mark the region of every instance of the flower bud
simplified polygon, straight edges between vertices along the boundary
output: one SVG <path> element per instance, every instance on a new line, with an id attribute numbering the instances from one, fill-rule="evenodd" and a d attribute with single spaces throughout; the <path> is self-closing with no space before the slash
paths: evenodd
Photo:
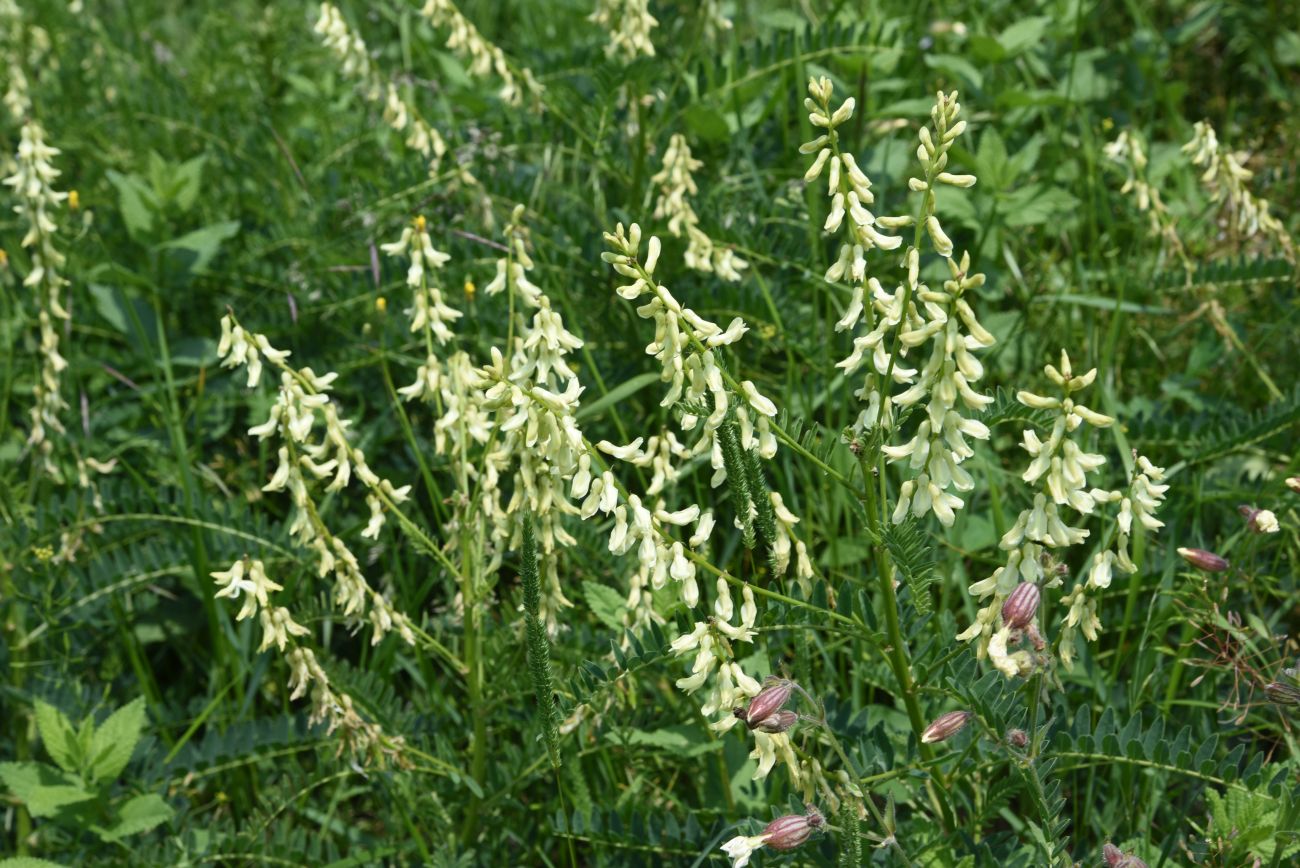
<path id="1" fill-rule="evenodd" d="M 1285 483 L 1289 489 L 1295 492 L 1300 493 L 1300 476 L 1286 478 Z"/>
<path id="2" fill-rule="evenodd" d="M 1013 590 L 1004 603 L 1002 610 L 1002 617 L 1005 625 L 1013 629 L 1022 629 L 1034 619 L 1040 600 L 1040 590 L 1036 584 L 1029 582 L 1023 582 Z"/>
<path id="3" fill-rule="evenodd" d="M 1226 559 L 1214 553 L 1201 549 L 1184 547 L 1177 549 L 1177 553 L 1189 563 L 1199 569 L 1211 572 L 1221 572 L 1227 570 L 1230 565 Z"/>
<path id="4" fill-rule="evenodd" d="M 931 723 L 922 734 L 921 742 L 926 744 L 944 741 L 961 731 L 973 715 L 970 711 L 952 711 L 942 715 Z"/>
<path id="5" fill-rule="evenodd" d="M 1007 731 L 1005 738 L 1007 744 L 1013 747 L 1024 749 L 1028 744 L 1028 737 L 1026 731 L 1019 729 L 1012 729 Z"/>
<path id="6" fill-rule="evenodd" d="M 762 834 L 766 838 L 764 845 L 780 852 L 791 850 L 806 842 L 814 830 L 823 825 L 824 819 L 819 811 L 814 807 L 810 807 L 805 815 L 787 815 L 774 820 L 766 826 Z"/>
<path id="7" fill-rule="evenodd" d="M 789 699 L 793 686 L 793 682 L 787 679 L 777 679 L 768 684 L 753 698 L 745 711 L 744 719 L 748 726 L 753 729 L 780 711 Z"/>
<path id="8" fill-rule="evenodd" d="M 1290 684 L 1275 681 L 1267 684 L 1264 688 L 1265 693 L 1269 700 L 1275 704 L 1291 706 L 1300 705 L 1300 688 Z"/>

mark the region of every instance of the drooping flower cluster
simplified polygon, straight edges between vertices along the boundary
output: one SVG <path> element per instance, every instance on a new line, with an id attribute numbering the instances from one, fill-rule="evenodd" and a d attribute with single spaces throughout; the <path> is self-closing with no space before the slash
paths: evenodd
<path id="1" fill-rule="evenodd" d="M 245 556 L 234 562 L 229 569 L 210 574 L 219 589 L 214 596 L 242 601 L 235 620 L 243 620 L 257 614 L 264 634 L 258 652 L 274 647 L 284 655 L 290 667 L 289 687 L 291 700 L 296 700 L 310 693 L 311 711 L 309 718 L 312 723 L 326 723 L 329 735 L 338 732 L 340 736 L 339 750 L 366 756 L 381 763 L 393 761 L 403 765 L 403 738 L 387 736 L 378 724 L 363 719 L 356 711 L 351 696 L 335 688 L 311 649 L 300 644 L 297 640 L 310 634 L 310 630 L 294 620 L 290 611 L 272 602 L 270 595 L 283 587 L 268 577 L 262 561 Z"/>
<path id="2" fill-rule="evenodd" d="M 373 644 L 380 642 L 388 632 L 395 630 L 409 644 L 416 643 L 411 621 L 365 580 L 358 560 L 344 540 L 326 527 L 311 489 L 323 481 L 326 494 L 345 490 L 355 477 L 364 490 L 370 519 L 360 536 L 376 540 L 386 520 L 386 512 L 409 499 L 410 485 L 397 487 L 371 470 L 362 451 L 352 444 L 347 430 L 351 423 L 340 416 L 328 393 L 338 374 L 317 375 L 309 368 L 295 369 L 286 363 L 290 352 L 275 349 L 263 335 L 246 332 L 229 313 L 222 320 L 222 335 L 217 352 L 225 368 L 246 367 L 250 389 L 258 384 L 264 359 L 280 371 L 280 388 L 267 420 L 248 431 L 260 440 L 278 441 L 277 467 L 263 491 L 288 491 L 296 511 L 288 529 L 298 544 L 314 554 L 319 577 L 333 577 L 332 599 L 347 620 L 370 622 Z"/>
<path id="3" fill-rule="evenodd" d="M 1193 164 L 1204 169 L 1200 179 L 1209 192 L 1213 201 L 1221 205 L 1224 215 L 1235 234 L 1245 240 L 1261 236 L 1273 239 L 1288 260 L 1294 263 L 1296 255 L 1294 243 L 1279 219 L 1270 213 L 1270 203 L 1251 192 L 1249 183 L 1255 174 L 1244 166 L 1245 153 L 1233 152 L 1221 146 L 1214 128 L 1205 120 L 1195 123 L 1193 138 L 1182 147 L 1183 152 L 1189 154 Z"/>
<path id="4" fill-rule="evenodd" d="M 22 52 L 22 33 L 24 25 L 21 10 L 13 0 L 0 0 L 0 50 L 3 54 L 7 85 L 3 97 L 3 101 L 11 116 L 17 121 L 25 120 L 30 112 L 31 106 L 28 81 L 24 67 L 24 60 Z"/>
<path id="5" fill-rule="evenodd" d="M 775 454 L 777 443 L 772 423 L 778 408 L 749 381 L 738 381 L 723 369 L 719 349 L 740 339 L 748 329 L 738 317 L 725 330 L 680 303 L 655 277 L 661 250 L 659 238 L 650 237 L 645 258 L 640 258 L 641 230 L 635 223 L 604 236 L 611 249 L 602 256 L 619 275 L 633 282 L 616 289 L 622 299 L 645 302 L 637 308 L 638 316 L 655 321 L 655 338 L 645 351 L 661 364 L 661 379 L 670 384 L 661 406 L 682 405 L 682 433 L 699 433 L 693 447 L 682 446 L 676 436 L 643 446 L 642 437 L 622 446 L 603 441 L 597 447 L 615 459 L 641 465 L 652 462 L 659 464 L 652 492 L 665 490 L 659 483 L 678 476 L 671 464 L 706 455 L 711 457 L 713 486 L 728 482 L 737 512 L 736 522 L 751 546 L 751 523 L 762 525 L 774 574 L 781 576 L 792 562 L 801 585 L 814 575 L 806 547 L 793 533 L 798 519 L 760 479 L 759 460 Z M 711 726 L 720 731 L 733 727 L 740 719 L 733 710 L 760 692 L 758 683 L 740 669 L 733 643 L 752 642 L 757 611 L 751 587 L 744 585 L 739 625 L 733 625 L 734 610 L 729 577 L 719 574 L 713 599 L 713 618 L 698 621 L 693 630 L 676 638 L 672 646 L 677 655 L 692 655 L 692 671 L 676 685 L 690 694 L 708 688 L 701 712 L 715 719 Z M 633 588 L 662 587 L 667 577 L 676 580 L 685 604 L 693 609 L 702 603 L 695 565 L 714 528 L 714 514 L 694 503 L 671 512 L 663 502 L 647 507 L 634 493 L 625 498 L 631 521 L 625 522 L 618 506 L 610 549 L 619 552 L 637 548 L 640 568 Z M 816 761 L 800 762 L 793 751 L 787 730 L 797 716 L 760 714 L 763 719 L 746 720 L 754 740 L 755 778 L 767 776 L 779 758 L 787 764 L 792 781 L 809 793 L 829 788 Z M 671 528 L 692 526 L 695 532 L 685 540 L 672 540 Z"/>
<path id="6" fill-rule="evenodd" d="M 339 63 L 343 74 L 357 83 L 363 96 L 368 102 L 377 103 L 382 99 L 384 120 L 394 131 L 405 134 L 405 144 L 428 161 L 430 173 L 434 173 L 447 149 L 445 141 L 437 130 L 421 118 L 415 107 L 402 98 L 394 84 L 384 82 L 380 75 L 371 65 L 364 40 L 350 28 L 337 6 L 323 1 L 314 30 Z"/>
<path id="7" fill-rule="evenodd" d="M 1107 460 L 1100 454 L 1084 452 L 1072 435 L 1085 423 L 1096 428 L 1107 428 L 1115 420 L 1080 403 L 1074 396 L 1095 381 L 1096 369 L 1075 376 L 1067 354 L 1062 350 L 1059 368 L 1049 364 L 1044 371 L 1061 392 L 1061 397 L 1047 397 L 1021 390 L 1016 399 L 1025 406 L 1053 413 L 1050 433 L 1044 442 L 1033 428 L 1025 429 L 1022 444 L 1032 460 L 1021 478 L 1038 489 L 1031 506 L 1021 512 L 998 546 L 1007 553 L 1007 561 L 986 578 L 971 585 L 970 592 L 986 603 L 959 641 L 977 640 L 977 657 L 987 656 L 1007 678 L 1028 673 L 1043 659 L 1026 648 L 1012 652 L 1008 649 L 1027 637 L 1035 652 L 1043 652 L 1047 643 L 1035 621 L 1038 593 L 1033 594 L 1033 607 L 1014 605 L 1026 584 L 1044 590 L 1061 586 L 1064 549 L 1083 543 L 1091 534 L 1087 528 L 1071 525 L 1066 508 L 1085 519 L 1101 505 L 1119 503 L 1113 546 L 1095 552 L 1085 578 L 1060 601 L 1068 610 L 1057 645 L 1063 665 L 1072 666 L 1076 629 L 1093 642 L 1100 627 L 1093 592 L 1109 587 L 1115 570 L 1128 576 L 1137 570 L 1128 552 L 1134 521 L 1152 532 L 1163 525 L 1154 517 L 1168 487 L 1160 483 L 1164 472 L 1142 457 L 1136 457 L 1137 472 L 1126 493 L 1088 487 L 1088 475 L 1100 469 Z"/>
<path id="8" fill-rule="evenodd" d="M 604 237 L 611 249 L 601 257 L 632 283 L 616 288 L 619 296 L 629 301 L 639 301 L 644 295 L 650 298 L 637 309 L 638 316 L 655 321 L 655 340 L 645 348 L 662 366 L 662 379 L 671 385 L 660 406 L 669 407 L 683 400 L 695 406 L 708 402 L 711 411 L 703 417 L 704 442 L 716 452 L 714 469 L 722 470 L 720 448 L 712 436 L 732 408 L 728 379 L 714 351 L 737 341 L 749 330 L 741 317 L 735 317 L 725 330 L 680 303 L 667 288 L 652 278 L 661 252 L 661 241 L 652 235 L 644 261 L 639 260 L 641 235 L 640 225 L 632 224 L 626 233 L 621 223 Z M 775 405 L 760 393 L 751 381 L 735 384 L 745 400 L 733 409 L 744 432 L 742 447 L 756 450 L 766 459 L 775 454 L 777 443 L 770 424 L 777 412 Z M 683 430 L 692 431 L 700 421 L 700 415 L 688 412 L 683 419 Z"/>
<path id="9" fill-rule="evenodd" d="M 1157 187 L 1149 182 L 1147 171 L 1148 160 L 1144 146 L 1139 136 L 1133 130 L 1123 130 L 1114 141 L 1105 145 L 1104 152 L 1107 157 L 1124 169 L 1126 178 L 1120 193 L 1132 196 L 1139 211 L 1148 216 L 1151 235 L 1159 236 L 1166 247 L 1181 258 L 1185 258 L 1184 248 L 1176 226 L 1176 221 L 1165 204 Z"/>
<path id="10" fill-rule="evenodd" d="M 903 483 L 892 518 L 899 523 L 910 513 L 919 517 L 931 511 L 947 526 L 964 502 L 949 490 L 969 491 L 975 483 L 960 465 L 975 453 L 965 438 L 987 439 L 990 433 L 984 424 L 961 413 L 982 409 L 993 400 L 972 388 L 984 374 L 974 352 L 992 345 L 995 339 L 978 321 L 968 298 L 984 283 L 984 274 L 972 274 L 969 253 L 955 260 L 953 246 L 937 218 L 937 186 L 971 187 L 976 177 L 946 172 L 949 151 L 966 127 L 955 94 L 940 93 L 931 114 L 931 127 L 920 128 L 917 154 L 925 176 L 908 180 L 910 189 L 923 195 L 918 217 L 877 217 L 865 208 L 874 201 L 870 183 L 851 155 L 841 150 L 838 127 L 852 116 L 855 103 L 851 97 L 832 111 L 830 81 L 810 81 L 808 105 L 811 123 L 827 132 L 800 148 L 817 156 L 804 178 L 811 183 L 827 171 L 831 211 L 823 228 L 835 234 L 844 226 L 846 236 L 836 260 L 825 275 L 828 281 L 849 280 L 854 290 L 848 308 L 835 329 L 848 331 L 862 323 L 867 331 L 854 339 L 852 353 L 838 365 L 849 376 L 865 369 L 865 380 L 855 395 L 867 404 L 854 426 L 860 432 L 876 428 L 891 430 L 897 425 L 897 412 L 917 405 L 925 412 L 908 442 L 882 448 L 890 462 L 906 462 L 914 476 Z M 901 246 L 901 238 L 880 232 L 920 222 L 935 252 L 945 259 L 950 276 L 939 290 L 921 282 L 920 231 L 904 256 L 904 280 L 890 294 L 875 277 L 868 277 L 866 257 L 871 249 L 893 250 Z M 908 353 L 929 344 L 929 355 L 919 370 L 907 366 Z M 893 384 L 909 387 L 893 395 Z"/>
<path id="11" fill-rule="evenodd" d="M 609 31 L 610 40 L 605 49 L 607 56 L 620 58 L 624 63 L 630 63 L 642 56 L 651 57 L 655 55 L 655 48 L 650 36 L 651 30 L 658 26 L 658 21 L 649 13 L 649 0 L 597 0 L 595 9 L 588 19 Z"/>
<path id="12" fill-rule="evenodd" d="M 546 294 L 527 277 L 534 264 L 528 249 L 528 236 L 522 204 L 514 209 L 507 230 L 507 253 L 497 261 L 495 278 L 483 290 L 489 295 L 508 292 L 514 317 L 505 354 L 493 347 L 491 361 L 479 371 L 483 409 L 490 414 L 497 433 L 490 452 L 484 457 L 483 511 L 492 523 L 492 538 L 500 548 L 520 545 L 525 520 L 532 520 L 539 545 L 539 565 L 543 587 L 539 613 L 551 631 L 556 629 L 559 608 L 570 606 L 560 583 L 557 548 L 575 545 L 576 539 L 563 527 L 566 516 L 581 515 L 584 519 L 612 509 L 618 491 L 609 475 L 592 480 L 588 447 L 575 417 L 583 387 L 566 357 L 584 343 L 565 328 L 563 319 Z M 511 481 L 506 501 L 499 480 L 508 476 Z M 580 508 L 568 499 L 583 500 Z"/>
<path id="13" fill-rule="evenodd" d="M 22 283 L 37 297 L 41 369 L 34 388 L 34 403 L 30 411 L 31 429 L 27 441 L 40 457 L 43 469 L 54 479 L 62 480 L 62 473 L 52 459 L 54 443 L 49 434 L 63 434 L 66 430 L 59 416 L 69 407 L 61 394 L 61 380 L 68 363 L 60 351 L 60 331 L 70 316 L 63 302 L 64 288 L 69 284 L 60 272 L 66 260 L 55 244 L 56 224 L 51 213 L 69 196 L 51 186 L 61 173 L 50 161 L 61 152 L 46 143 L 44 129 L 33 120 L 22 127 L 14 172 L 2 182 L 12 189 L 17 203 L 13 208 L 27 228 L 20 244 L 29 251 L 30 268 Z"/>
<path id="14" fill-rule="evenodd" d="M 504 83 L 499 93 L 502 100 L 511 106 L 521 106 L 526 99 L 535 108 L 539 108 L 543 88 L 528 68 L 517 68 L 511 64 L 499 47 L 485 39 L 474 24 L 449 0 L 427 0 L 420 12 L 434 27 L 443 27 L 449 31 L 447 46 L 460 57 L 468 61 L 468 72 L 481 78 L 494 73 Z"/>
<path id="15" fill-rule="evenodd" d="M 688 198 L 699 192 L 692 174 L 704 165 L 693 157 L 684 135 L 674 133 L 664 154 L 662 170 L 650 179 L 660 189 L 653 216 L 657 219 L 666 219 L 669 232 L 675 237 L 686 237 L 688 245 L 684 259 L 687 267 L 701 272 L 716 273 L 722 280 L 737 281 L 742 277 L 740 272 L 748 267 L 748 262 L 736 255 L 731 248 L 718 244 L 699 228 L 699 218 Z"/>

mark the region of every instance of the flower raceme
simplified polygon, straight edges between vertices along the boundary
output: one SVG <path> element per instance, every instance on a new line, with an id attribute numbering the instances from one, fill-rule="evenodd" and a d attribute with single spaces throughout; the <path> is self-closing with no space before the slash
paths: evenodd
<path id="1" fill-rule="evenodd" d="M 968 252 L 955 259 L 953 245 L 938 219 L 936 190 L 941 186 L 970 187 L 976 177 L 947 172 L 949 152 L 966 127 L 955 94 L 940 94 L 931 113 L 931 125 L 920 128 L 917 153 L 923 172 L 909 180 L 909 189 L 922 195 L 916 216 L 878 217 L 866 208 L 874 202 L 870 181 L 850 154 L 842 149 L 839 128 L 855 111 L 852 97 L 831 109 L 832 85 L 825 78 L 809 82 L 809 122 L 827 131 L 801 147 L 801 152 L 817 154 L 804 179 L 811 183 L 827 173 L 831 210 L 823 228 L 829 233 L 845 232 L 838 256 L 824 277 L 832 283 L 847 279 L 853 285 L 850 303 L 835 329 L 850 330 L 862 325 L 866 332 L 854 338 L 852 353 L 837 365 L 849 376 L 865 370 L 863 384 L 855 395 L 866 404 L 854 426 L 859 433 L 872 428 L 894 429 L 897 409 L 921 406 L 925 412 L 909 441 L 881 447 L 890 462 L 905 464 L 915 477 L 904 481 L 891 518 L 895 523 L 931 512 L 947 527 L 964 501 L 949 490 L 970 491 L 975 484 L 961 464 L 974 454 L 966 439 L 988 440 L 986 425 L 961 413 L 983 409 L 993 400 L 972 388 L 985 372 L 973 353 L 994 344 L 994 338 L 977 320 L 969 299 L 984 282 L 983 274 L 973 274 Z M 873 250 L 888 252 L 902 247 L 902 237 L 885 233 L 914 225 L 914 241 L 903 253 L 904 280 L 889 293 L 877 278 L 868 276 L 867 257 Z M 921 244 L 923 237 L 946 263 L 950 277 L 939 290 L 921 281 Z M 908 351 L 922 352 L 927 344 L 930 352 L 919 369 L 909 367 Z M 894 385 L 907 387 L 895 395 Z"/>
<path id="2" fill-rule="evenodd" d="M 691 174 L 703 166 L 702 162 L 694 158 L 684 136 L 674 133 L 664 154 L 662 170 L 650 179 L 661 190 L 653 212 L 656 219 L 666 219 L 669 232 L 675 237 L 686 237 L 688 245 L 684 258 L 687 267 L 698 271 L 716 273 L 722 280 L 739 281 L 748 263 L 729 248 L 714 241 L 699 226 L 699 218 L 688 198 L 699 191 Z"/>
<path id="3" fill-rule="evenodd" d="M 1062 350 L 1059 366 L 1047 365 L 1044 373 L 1061 391 L 1061 397 L 1042 396 L 1022 390 L 1016 399 L 1027 407 L 1052 413 L 1051 429 L 1045 442 L 1032 427 L 1024 430 L 1022 447 L 1032 458 L 1021 479 L 1038 489 L 1029 508 L 1024 509 L 998 544 L 1007 554 L 1006 564 L 970 586 L 970 592 L 986 603 L 972 625 L 956 637 L 961 641 L 977 640 L 977 656 L 986 657 L 1007 677 L 1029 674 L 1046 659 L 1037 654 L 1046 644 L 1032 617 L 1042 590 L 1059 587 L 1063 580 L 1054 567 L 1064 549 L 1086 542 L 1091 531 L 1067 523 L 1067 509 L 1085 519 L 1103 505 L 1120 504 L 1115 520 L 1114 545 L 1093 553 L 1085 577 L 1061 601 L 1067 612 L 1056 647 L 1064 666 L 1072 665 L 1076 631 L 1094 641 L 1100 628 L 1095 595 L 1109 587 L 1116 571 L 1129 576 L 1138 570 L 1128 551 L 1135 524 L 1154 533 L 1164 524 L 1154 517 L 1169 486 L 1162 484 L 1163 470 L 1141 456 L 1135 456 L 1135 473 L 1126 492 L 1088 487 L 1088 476 L 1106 464 L 1103 455 L 1085 452 L 1070 435 L 1086 423 L 1095 428 L 1106 428 L 1115 421 L 1077 401 L 1077 394 L 1095 381 L 1096 369 L 1075 376 L 1068 355 Z M 1034 649 L 1008 650 L 1027 637 Z"/>

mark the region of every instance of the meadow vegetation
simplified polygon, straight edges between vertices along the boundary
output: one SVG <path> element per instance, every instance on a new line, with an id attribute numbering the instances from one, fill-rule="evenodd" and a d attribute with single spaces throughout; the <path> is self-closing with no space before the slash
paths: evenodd
<path id="1" fill-rule="evenodd" d="M 379 0 L 373 3 L 0 0 L 0 868 L 88 865 L 770 866 L 1284 866 L 1300 858 L 1300 596 L 1300 274 L 1294 237 L 1300 229 L 1300 6 L 1278 1 L 849 3 L 842 0 Z"/>

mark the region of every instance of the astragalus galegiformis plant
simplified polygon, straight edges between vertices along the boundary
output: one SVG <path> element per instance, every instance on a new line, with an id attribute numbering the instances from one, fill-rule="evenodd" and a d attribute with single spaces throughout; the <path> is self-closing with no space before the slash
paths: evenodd
<path id="1" fill-rule="evenodd" d="M 1292 614 L 1300 547 L 1293 377 L 1295 188 L 1288 158 L 1300 121 L 1287 102 L 1298 56 L 1289 4 L 1120 4 L 1101 17 L 1079 3 L 921 5 L 773 0 L 399 0 L 0 3 L 0 408 L 0 853 L 70 864 L 352 864 L 769 867 L 788 864 L 933 868 L 1289 864 L 1300 847 L 1294 728 L 1300 697 Z M 94 725 L 112 707 L 135 709 L 140 749 Z M 122 771 L 92 798 L 74 777 L 97 765 Z"/>

